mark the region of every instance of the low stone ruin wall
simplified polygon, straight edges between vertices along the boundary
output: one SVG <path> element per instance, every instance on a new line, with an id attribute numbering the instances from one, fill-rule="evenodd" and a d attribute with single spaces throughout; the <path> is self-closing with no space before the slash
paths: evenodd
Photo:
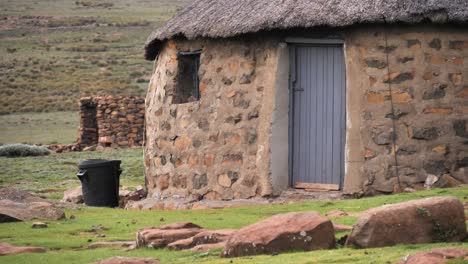
<path id="1" fill-rule="evenodd" d="M 112 96 L 97 96 L 95 97 L 84 97 L 80 99 L 80 124 L 78 144 L 82 146 L 88 146 L 97 145 L 105 147 L 127 147 L 142 146 L 144 141 L 143 139 L 145 106 L 145 98 L 131 96 L 127 97 L 120 96 L 116 97 Z"/>

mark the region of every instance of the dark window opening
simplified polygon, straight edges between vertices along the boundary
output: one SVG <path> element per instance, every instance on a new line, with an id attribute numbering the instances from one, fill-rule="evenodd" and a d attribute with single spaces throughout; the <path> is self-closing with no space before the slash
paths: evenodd
<path id="1" fill-rule="evenodd" d="M 177 104 L 185 103 L 200 100 L 199 79 L 199 75 L 198 75 L 200 64 L 200 55 L 201 51 L 196 51 L 194 52 L 178 52 L 178 75 L 177 80 L 176 91 L 174 101 Z"/>

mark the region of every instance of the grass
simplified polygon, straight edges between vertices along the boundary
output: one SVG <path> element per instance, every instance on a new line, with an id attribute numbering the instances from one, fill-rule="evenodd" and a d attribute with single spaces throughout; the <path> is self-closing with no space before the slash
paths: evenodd
<path id="1" fill-rule="evenodd" d="M 92 208 L 82 208 L 78 210 L 66 210 L 67 216 L 75 215 L 76 219 L 50 222 L 48 229 L 31 229 L 31 222 L 14 223 L 2 224 L 0 231 L 0 241 L 20 245 L 44 246 L 55 249 L 44 254 L 25 254 L 1 258 L 6 263 L 64 263 L 87 263 L 115 255 L 126 256 L 135 256 L 156 257 L 161 259 L 163 263 L 231 263 L 229 259 L 219 258 L 219 250 L 206 254 L 177 251 L 142 249 L 126 253 L 118 249 L 83 250 L 90 242 L 101 241 L 132 240 L 135 235 L 135 231 L 145 226 L 157 225 L 180 221 L 191 221 L 209 229 L 228 228 L 239 228 L 278 213 L 294 211 L 306 211 L 313 210 L 324 214 L 329 211 L 337 209 L 353 212 L 357 212 L 381 205 L 425 197 L 445 195 L 453 195 L 464 201 L 468 201 L 466 186 L 452 189 L 442 189 L 368 198 L 355 200 L 347 200 L 328 202 L 307 202 L 283 205 L 275 205 L 241 208 L 233 208 L 217 210 L 183 211 L 128 211 L 120 209 Z M 265 256 L 247 257 L 234 259 L 232 263 L 392 263 L 408 254 L 418 251 L 431 248 L 452 246 L 468 248 L 468 243 L 440 243 L 438 244 L 412 245 L 401 245 L 392 247 L 360 250 L 348 248 L 310 252 L 294 252 L 281 254 L 277 256 Z M 108 231 L 102 231 L 107 237 L 98 239 L 95 234 L 78 235 L 94 226 L 99 224 L 108 227 Z M 344 224 L 352 224 L 357 220 L 352 217 L 336 218 L 335 221 Z"/>
<path id="2" fill-rule="evenodd" d="M 120 150 L 88 152 L 76 152 L 37 157 L 12 158 L 0 157 L 0 186 L 5 186 L 17 188 L 39 194 L 41 196 L 52 199 L 62 199 L 63 191 L 71 187 L 79 185 L 80 183 L 76 176 L 78 162 L 87 159 L 121 159 L 123 172 L 121 178 L 121 185 L 130 187 L 144 184 L 143 155 L 142 149 L 126 149 Z"/>
<path id="3" fill-rule="evenodd" d="M 98 0 L 73 1 L 29 0 L 4 0 L 0 7 L 0 16 L 2 20 L 0 27 L 0 76 L 0 114 L 23 112 L 41 112 L 70 111 L 78 109 L 78 97 L 85 95 L 103 94 L 124 95 L 145 95 L 153 63 L 143 60 L 143 46 L 148 35 L 190 0 L 160 0 L 156 1 L 138 0 L 114 0 L 110 1 Z M 103 3 L 111 3 L 112 7 L 106 8 L 99 7 Z M 92 3 L 87 7 L 77 2 Z"/>
<path id="4" fill-rule="evenodd" d="M 4 144 L 11 143 L 46 144 L 58 143 L 63 144 L 70 144 L 76 141 L 78 137 L 79 120 L 79 116 L 78 112 L 54 112 L 52 113 L 20 113 L 8 115 L 0 115 L 0 122 L 1 126 L 0 133 L 0 143 Z"/>
<path id="5" fill-rule="evenodd" d="M 44 246 L 52 250 L 44 254 L 24 254 L 1 257 L 0 263 L 87 263 L 116 255 L 129 256 L 155 257 L 161 259 L 163 263 L 231 263 L 229 259 L 219 258 L 219 249 L 209 253 L 195 253 L 183 251 L 140 249 L 130 252 L 123 252 L 117 248 L 90 250 L 85 249 L 89 243 L 100 241 L 134 240 L 136 230 L 146 226 L 151 226 L 180 221 L 191 221 L 209 229 L 239 228 L 276 214 L 294 211 L 318 211 L 323 215 L 328 211 L 340 209 L 349 212 L 358 212 L 386 204 L 433 196 L 452 195 L 468 203 L 468 191 L 467 187 L 443 189 L 351 200 L 311 202 L 216 210 L 184 211 L 130 211 L 118 209 L 79 207 L 73 210 L 66 209 L 67 218 L 74 214 L 75 219 L 48 222 L 48 229 L 31 229 L 31 221 L 0 224 L 0 242 L 6 242 L 16 245 Z M 80 183 L 76 178 L 77 164 L 80 160 L 94 158 L 121 159 L 123 171 L 121 185 L 135 186 L 143 183 L 142 149 L 128 149 L 122 150 L 95 152 L 67 153 L 41 157 L 11 158 L 0 158 L 0 186 L 18 188 L 30 191 L 51 199 L 61 199 L 63 190 Z M 439 244 L 413 245 L 401 245 L 392 247 L 362 250 L 347 248 L 309 252 L 294 252 L 281 254 L 277 256 L 259 256 L 234 259 L 232 263 L 392 263 L 408 254 L 428 248 L 452 246 L 468 248 L 468 243 L 441 243 Z M 89 230 L 96 225 L 102 225 L 110 229 L 102 232 L 107 237 L 99 238 L 94 234 L 79 233 Z M 337 223 L 352 225 L 358 220 L 354 217 L 332 218 Z M 347 233 L 342 232 L 337 234 L 337 239 Z"/>

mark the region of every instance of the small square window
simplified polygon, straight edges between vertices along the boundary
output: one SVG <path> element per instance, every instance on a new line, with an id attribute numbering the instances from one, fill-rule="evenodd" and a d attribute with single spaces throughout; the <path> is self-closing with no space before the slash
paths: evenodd
<path id="1" fill-rule="evenodd" d="M 198 75 L 200 64 L 200 57 L 201 51 L 196 51 L 192 52 L 178 52 L 178 71 L 177 80 L 176 91 L 174 99 L 174 103 L 178 104 L 196 101 L 200 99 L 199 81 L 199 75 Z"/>

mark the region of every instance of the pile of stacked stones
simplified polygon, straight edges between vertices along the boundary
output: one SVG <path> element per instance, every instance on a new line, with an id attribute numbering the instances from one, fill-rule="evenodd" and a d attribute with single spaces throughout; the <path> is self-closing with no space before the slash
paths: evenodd
<path id="1" fill-rule="evenodd" d="M 96 97 L 89 97 L 81 98 L 80 103 L 81 116 L 80 127 L 80 135 L 79 142 L 83 145 L 91 145 L 98 144 L 105 147 L 131 147 L 143 145 L 144 116 L 145 114 L 145 102 L 144 98 L 132 96 L 126 97 L 120 96 L 116 97 L 112 96 L 98 96 Z"/>

